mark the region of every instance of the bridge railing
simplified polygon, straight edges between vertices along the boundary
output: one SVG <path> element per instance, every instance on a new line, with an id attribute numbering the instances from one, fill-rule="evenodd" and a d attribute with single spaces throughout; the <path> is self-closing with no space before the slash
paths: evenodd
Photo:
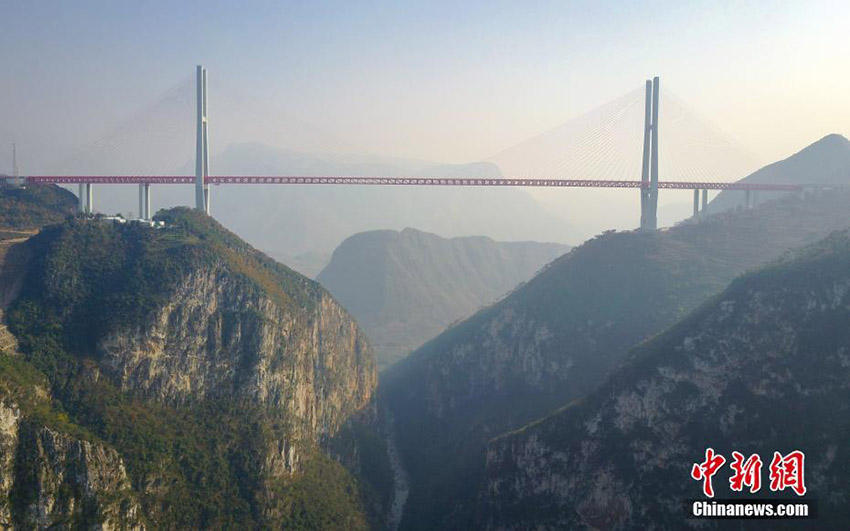
<path id="1" fill-rule="evenodd" d="M 381 185 L 404 186 L 473 186 L 607 188 L 634 189 L 650 187 L 649 182 L 638 180 L 601 180 L 521 178 L 462 178 L 341 176 L 211 176 L 205 181 L 209 184 L 219 185 L 226 184 L 280 184 L 303 185 Z M 31 176 L 26 178 L 26 182 L 39 183 L 68 184 L 194 184 L 195 176 L 97 176 Z M 728 183 L 718 182 L 662 181 L 657 184 L 660 189 L 697 190 L 732 190 L 790 192 L 800 191 L 804 188 L 798 185 L 784 184 L 732 182 Z"/>

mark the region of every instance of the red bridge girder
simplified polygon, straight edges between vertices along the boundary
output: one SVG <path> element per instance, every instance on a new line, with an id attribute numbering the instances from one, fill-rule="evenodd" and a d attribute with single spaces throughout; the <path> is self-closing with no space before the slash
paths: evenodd
<path id="1" fill-rule="evenodd" d="M 206 179 L 208 184 L 276 184 L 329 185 L 385 185 L 408 186 L 491 186 L 514 187 L 559 187 L 582 188 L 649 188 L 649 183 L 638 180 L 576 180 L 521 178 L 459 178 L 410 177 L 300 176 L 211 176 Z M 27 182 L 40 183 L 71 184 L 192 184 L 195 180 L 195 176 L 34 176 L 26 177 Z M 671 189 L 690 190 L 697 189 L 720 190 L 739 190 L 787 192 L 799 191 L 803 188 L 797 185 L 779 184 L 753 184 L 737 182 L 704 182 L 664 181 L 658 183 L 659 189 Z"/>

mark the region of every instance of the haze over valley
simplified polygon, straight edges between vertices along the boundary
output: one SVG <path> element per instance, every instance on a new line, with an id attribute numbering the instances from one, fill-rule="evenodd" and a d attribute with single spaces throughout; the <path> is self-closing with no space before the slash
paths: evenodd
<path id="1" fill-rule="evenodd" d="M 844 529 L 849 520 L 847 435 L 850 431 L 850 75 L 846 74 L 848 4 L 836 2 L 404 2 L 181 2 L 6 2 L 1 7 L 4 82 L 0 91 L 0 528 L 45 530 L 282 529 L 289 531 L 455 531 L 737 529 Z"/>
<path id="2" fill-rule="evenodd" d="M 375 348 L 380 369 L 400 359 L 451 324 L 490 304 L 533 276 L 545 265 L 568 250 L 565 245 L 528 242 L 496 242 L 484 237 L 462 237 L 446 239 L 409 228 L 402 231 L 374 231 L 356 234 L 344 241 L 335 252 L 328 265 L 316 279 L 350 310 L 367 332 Z"/>

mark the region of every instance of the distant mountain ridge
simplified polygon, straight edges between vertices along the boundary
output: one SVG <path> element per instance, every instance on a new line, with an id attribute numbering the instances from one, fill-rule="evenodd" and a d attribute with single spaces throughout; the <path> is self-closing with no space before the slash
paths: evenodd
<path id="1" fill-rule="evenodd" d="M 470 315 L 530 278 L 544 265 L 570 249 L 567 245 L 531 242 L 498 242 L 486 237 L 458 237 L 449 239 L 407 227 L 401 231 L 382 230 L 359 233 L 348 238 L 335 250 L 330 262 L 317 277 L 318 281 L 351 312 L 373 343 L 379 367 L 386 367 L 440 332 L 450 323 Z"/>
<path id="2" fill-rule="evenodd" d="M 771 183 L 775 184 L 818 185 L 826 185 L 830 184 L 850 186 L 850 140 L 838 134 L 830 134 L 785 159 L 766 166 L 739 181 L 750 184 L 760 184 Z M 741 206 L 744 202 L 744 192 L 736 191 L 723 191 L 709 203 L 708 213 L 716 213 Z M 771 192 L 758 194 L 755 201 L 761 203 L 783 197 L 782 193 Z"/>
<path id="3" fill-rule="evenodd" d="M 666 332 L 633 350 L 630 361 L 597 390 L 553 415 L 490 442 L 487 453 L 487 479 L 480 492 L 477 528 L 507 530 L 532 529 L 728 529 L 730 521 L 689 519 L 683 499 L 705 499 L 699 482 L 690 479 L 691 464 L 701 462 L 708 446 L 731 462 L 731 453 L 758 454 L 764 460 L 763 487 L 755 498 L 782 498 L 790 502 L 817 500 L 817 517 L 793 523 L 774 520 L 764 528 L 841 529 L 850 517 L 848 498 L 834 494 L 843 491 L 850 469 L 846 440 L 850 429 L 850 250 L 850 232 L 844 230 L 779 262 L 735 280 L 730 287 Z M 773 494 L 767 487 L 768 466 L 775 450 L 785 455 L 794 450 L 804 451 L 806 496 L 802 500 L 789 491 Z M 731 492 L 728 479 L 732 474 L 728 463 L 712 481 L 716 498 L 748 498 L 748 493 Z"/>
<path id="4" fill-rule="evenodd" d="M 411 492 L 402 528 L 472 527 L 469 493 L 483 473 L 484 443 L 504 431 L 514 429 L 595 388 L 624 358 L 630 348 L 676 322 L 747 269 L 777 258 L 786 250 L 824 238 L 830 231 L 850 226 L 850 191 L 808 197 L 791 196 L 753 209 L 724 213 L 700 223 L 685 223 L 658 233 L 607 233 L 589 241 L 560 258 L 510 296 L 444 332 L 383 374 L 380 396 L 394 413 L 399 444 L 411 477 Z"/>

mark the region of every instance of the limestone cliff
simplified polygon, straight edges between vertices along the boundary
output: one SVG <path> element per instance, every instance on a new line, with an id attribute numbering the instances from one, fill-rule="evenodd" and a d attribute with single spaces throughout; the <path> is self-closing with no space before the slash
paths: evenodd
<path id="1" fill-rule="evenodd" d="M 123 460 L 113 448 L 92 440 L 91 435 L 68 422 L 67 416 L 51 411 L 47 380 L 22 359 L 18 352 L 0 347 L 0 529 L 68 528 L 108 530 L 113 529 L 144 529 L 148 528 L 138 498 L 133 491 Z"/>
<path id="2" fill-rule="evenodd" d="M 4 401 L 0 403 L 0 498 L 0 526 L 25 529 L 38 528 L 66 527 L 82 529 L 145 529 L 140 503 L 133 491 L 122 460 L 114 449 L 59 432 L 33 421 L 22 419 L 20 410 L 16 403 Z"/>
<path id="3" fill-rule="evenodd" d="M 631 360 L 595 392 L 545 419 L 492 441 L 487 450 L 486 484 L 481 492 L 477 527 L 491 529 L 662 529 L 739 527 L 740 522 L 687 519 L 683 500 L 702 498 L 701 483 L 690 479 L 691 464 L 701 462 L 708 446 L 731 460 L 731 452 L 758 453 L 765 462 L 764 478 L 773 452 L 804 451 L 807 498 L 818 500 L 818 519 L 795 523 L 795 528 L 836 529 L 845 526 L 850 514 L 850 505 L 842 494 L 850 471 L 846 439 L 850 425 L 850 233 L 845 231 L 769 267 L 736 280 L 728 289 L 665 333 L 633 351 Z M 748 495 L 729 491 L 729 464 L 713 481 L 717 498 L 744 498 Z M 754 498 L 773 497 L 766 485 Z M 773 520 L 769 528 L 784 528 L 787 523 Z M 798 499 L 788 491 L 780 496 Z"/>
<path id="4" fill-rule="evenodd" d="M 161 213 L 166 228 L 76 219 L 47 228 L 21 246 L 28 261 L 18 297 L 8 307 L 5 317 L 22 353 L 3 353 L 0 381 L 15 382 L 21 372 L 44 381 L 50 395 L 45 405 L 22 408 L 6 438 L 28 457 L 15 458 L 12 469 L 3 469 L 3 485 L 10 484 L 10 519 L 43 525 L 33 518 L 73 518 L 75 506 L 108 528 L 128 528 L 148 521 L 152 527 L 297 527 L 305 522 L 356 529 L 366 525 L 358 494 L 361 469 L 349 474 L 322 450 L 355 418 L 366 427 L 374 420 L 373 394 L 377 381 L 373 351 L 352 318 L 320 286 L 257 252 L 207 217 L 183 208 Z"/>
<path id="5" fill-rule="evenodd" d="M 727 286 L 738 274 L 779 257 L 787 249 L 817 241 L 836 229 L 849 226 L 848 193 L 837 191 L 820 197 L 790 197 L 750 210 L 740 210 L 715 216 L 701 223 L 687 223 L 655 233 L 606 233 L 587 242 L 551 263 L 546 269 L 508 297 L 441 334 L 385 373 L 381 385 L 388 406 L 394 410 L 400 448 L 411 476 L 411 490 L 402 529 L 473 526 L 469 521 L 470 493 L 482 479 L 486 441 L 500 434 L 520 427 L 595 389 L 624 359 L 630 348 L 667 328 Z"/>
<path id="6" fill-rule="evenodd" d="M 315 305 L 307 311 L 293 312 L 275 301 L 269 294 L 253 289 L 242 279 L 230 275 L 226 263 L 216 262 L 202 269 L 191 271 L 172 290 L 166 304 L 151 314 L 146 322 L 112 329 L 96 342 L 99 367 L 122 391 L 150 400 L 177 405 L 212 399 L 227 399 L 260 406 L 285 418 L 295 440 L 318 441 L 334 435 L 349 416 L 369 405 L 376 380 L 370 347 L 354 321 L 328 294 L 318 291 Z M 293 469 L 294 448 L 290 440 L 281 443 L 289 449 L 284 468 Z"/>

